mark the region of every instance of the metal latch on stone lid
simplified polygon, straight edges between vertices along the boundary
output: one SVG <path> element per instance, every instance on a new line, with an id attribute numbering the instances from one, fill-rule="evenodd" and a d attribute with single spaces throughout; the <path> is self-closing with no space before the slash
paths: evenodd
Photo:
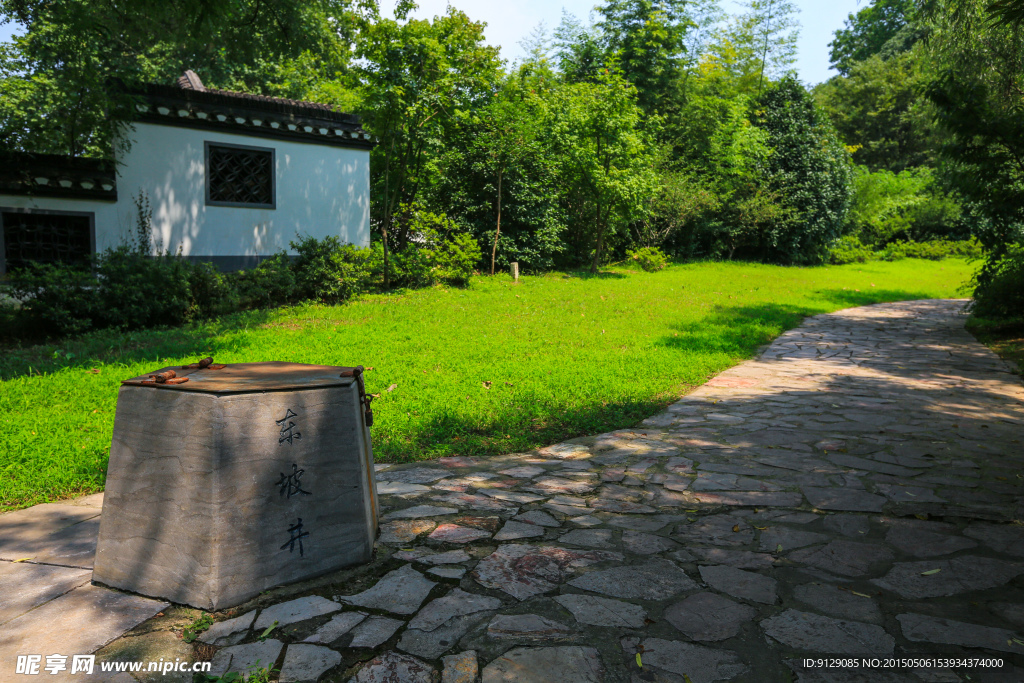
<path id="1" fill-rule="evenodd" d="M 366 394 L 363 375 L 364 371 L 364 366 L 360 366 L 343 371 L 340 375 L 342 377 L 352 377 L 356 379 L 360 400 L 364 408 L 364 424 L 368 427 L 373 426 L 373 413 L 371 405 L 373 397 Z"/>

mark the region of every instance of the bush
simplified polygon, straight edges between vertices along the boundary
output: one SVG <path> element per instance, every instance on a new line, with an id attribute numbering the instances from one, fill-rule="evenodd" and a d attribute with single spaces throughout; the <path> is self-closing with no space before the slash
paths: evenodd
<path id="1" fill-rule="evenodd" d="M 291 242 L 290 246 L 298 252 L 298 256 L 292 263 L 295 279 L 296 292 L 300 298 L 316 301 L 327 304 L 338 304 L 350 299 L 368 287 L 370 276 L 370 252 L 347 244 L 343 246 L 337 237 L 329 236 L 321 240 L 307 236 L 296 242 Z"/>
<path id="2" fill-rule="evenodd" d="M 866 243 L 881 246 L 896 240 L 915 242 L 964 236 L 961 216 L 962 210 L 956 200 L 944 193 L 938 185 L 932 169 L 925 167 L 905 170 L 897 174 L 884 170 L 873 172 L 859 166 L 854 177 L 854 199 L 847 221 L 847 229 Z"/>
<path id="3" fill-rule="evenodd" d="M 829 260 L 831 264 L 839 265 L 851 263 L 863 263 L 876 258 L 875 254 L 869 247 L 865 245 L 854 235 L 845 235 L 830 249 Z"/>
<path id="4" fill-rule="evenodd" d="M 99 302 L 96 294 L 97 282 L 93 273 L 86 267 L 58 264 L 45 264 L 31 263 L 25 268 L 9 273 L 3 294 L 20 302 L 20 306 L 11 312 L 11 316 L 20 319 L 26 329 L 34 327 L 41 332 L 62 335 L 78 334 L 93 328 Z"/>
<path id="5" fill-rule="evenodd" d="M 635 250 L 627 251 L 628 258 L 636 263 L 643 270 L 647 272 L 655 272 L 664 269 L 667 264 L 667 257 L 661 250 L 655 247 L 646 247 Z"/>
<path id="6" fill-rule="evenodd" d="M 276 306 L 294 302 L 297 296 L 296 278 L 292 266 L 291 258 L 284 252 L 280 252 L 263 261 L 253 269 L 234 272 L 229 275 L 237 292 L 240 308 L 247 309 Z"/>
<path id="7" fill-rule="evenodd" d="M 406 222 L 411 241 L 404 249 L 390 253 L 391 283 L 395 286 L 422 287 L 443 284 L 454 286 L 466 286 L 483 256 L 478 242 L 469 233 L 461 231 L 454 221 L 443 214 L 432 213 L 415 204 L 401 206 L 397 214 L 399 220 Z M 383 280 L 383 248 L 374 246 L 378 249 L 373 258 L 375 279 Z"/>
<path id="8" fill-rule="evenodd" d="M 97 258 L 95 270 L 97 286 L 93 290 L 96 302 L 94 327 L 113 327 L 129 329 L 181 324 L 188 319 L 193 308 L 189 277 L 192 266 L 180 257 L 142 255 L 126 247 L 107 250 Z"/>
<path id="9" fill-rule="evenodd" d="M 864 245 L 856 235 L 847 235 L 840 239 L 832 248 L 829 255 L 829 262 L 833 264 L 861 263 L 873 260 L 895 261 L 907 258 L 916 258 L 932 260 L 941 260 L 945 258 L 962 258 L 973 259 L 980 258 L 982 254 L 982 246 L 976 238 L 961 241 L 943 240 L 933 240 L 922 242 L 897 241 L 879 250 L 873 250 L 870 245 Z"/>
<path id="10" fill-rule="evenodd" d="M 975 276 L 973 283 L 975 287 L 970 311 L 975 315 L 991 318 L 1019 318 L 1024 310 L 1024 244 L 1010 245 L 1004 257 L 988 261 Z"/>

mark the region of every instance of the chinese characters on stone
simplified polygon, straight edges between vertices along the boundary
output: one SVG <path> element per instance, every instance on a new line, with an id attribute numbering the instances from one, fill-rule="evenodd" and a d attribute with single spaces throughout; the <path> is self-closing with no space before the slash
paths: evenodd
<path id="1" fill-rule="evenodd" d="M 301 480 L 306 470 L 298 468 L 297 463 L 293 463 L 291 474 L 280 473 L 280 478 L 274 485 L 278 487 L 280 496 L 289 499 L 296 495 L 311 495 L 310 491 L 304 489 Z M 296 424 L 291 418 L 299 418 L 298 414 L 289 408 L 283 418 L 275 421 L 279 428 L 279 446 L 286 443 L 290 446 L 296 441 L 301 439 L 301 433 L 296 430 Z M 302 519 L 300 516 L 295 523 L 289 525 L 287 532 L 289 536 L 288 540 L 280 546 L 279 551 L 287 548 L 289 553 L 293 553 L 297 544 L 300 557 L 304 557 L 304 550 L 303 539 L 311 535 L 304 529 Z"/>

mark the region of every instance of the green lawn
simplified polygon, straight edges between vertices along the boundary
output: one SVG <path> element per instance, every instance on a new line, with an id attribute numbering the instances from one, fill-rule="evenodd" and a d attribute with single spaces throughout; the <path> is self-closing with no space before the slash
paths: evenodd
<path id="1" fill-rule="evenodd" d="M 616 268 L 594 277 L 558 273 L 512 281 L 506 276 L 476 278 L 469 289 L 435 289 L 368 297 L 341 307 L 310 306 L 246 313 L 187 328 L 129 333 L 99 332 L 65 344 L 1 350 L 0 369 L 0 510 L 102 489 L 119 381 L 165 365 L 189 362 L 211 353 L 219 363 L 270 360 L 374 367 L 367 375 L 368 392 L 376 393 L 375 453 L 380 460 L 416 460 L 451 454 L 490 454 L 521 451 L 567 438 L 631 426 L 728 367 L 753 356 L 758 348 L 808 315 L 881 301 L 954 296 L 972 269 L 965 261 L 905 261 L 832 267 L 798 268 L 712 263 L 678 265 L 653 275 Z"/>

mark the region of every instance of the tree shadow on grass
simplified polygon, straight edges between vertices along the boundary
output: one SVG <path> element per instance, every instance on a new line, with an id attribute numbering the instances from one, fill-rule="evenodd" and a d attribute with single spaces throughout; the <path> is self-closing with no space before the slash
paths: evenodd
<path id="1" fill-rule="evenodd" d="M 158 359 L 211 355 L 237 351 L 246 345 L 235 335 L 229 334 L 269 323 L 274 318 L 275 309 L 262 309 L 236 313 L 217 320 L 176 327 L 127 331 L 116 329 L 97 330 L 79 336 L 31 346 L 14 346 L 0 349 L 0 381 L 28 375 L 40 375 L 67 369 L 91 369 L 99 365 L 129 365 L 148 360 L 158 363 Z M 218 339 L 227 334 L 230 340 Z"/>
<path id="2" fill-rule="evenodd" d="M 676 350 L 695 353 L 718 352 L 741 358 L 751 358 L 761 346 L 770 342 L 782 332 L 797 327 L 807 317 L 824 313 L 828 310 L 825 306 L 799 305 L 767 302 L 762 304 L 742 306 L 716 306 L 699 321 L 675 324 L 671 335 L 654 340 L 655 344 Z M 874 290 L 867 292 L 840 290 L 820 290 L 814 294 L 819 299 L 838 304 L 844 308 L 900 301 L 932 298 L 925 293 L 896 290 Z"/>

